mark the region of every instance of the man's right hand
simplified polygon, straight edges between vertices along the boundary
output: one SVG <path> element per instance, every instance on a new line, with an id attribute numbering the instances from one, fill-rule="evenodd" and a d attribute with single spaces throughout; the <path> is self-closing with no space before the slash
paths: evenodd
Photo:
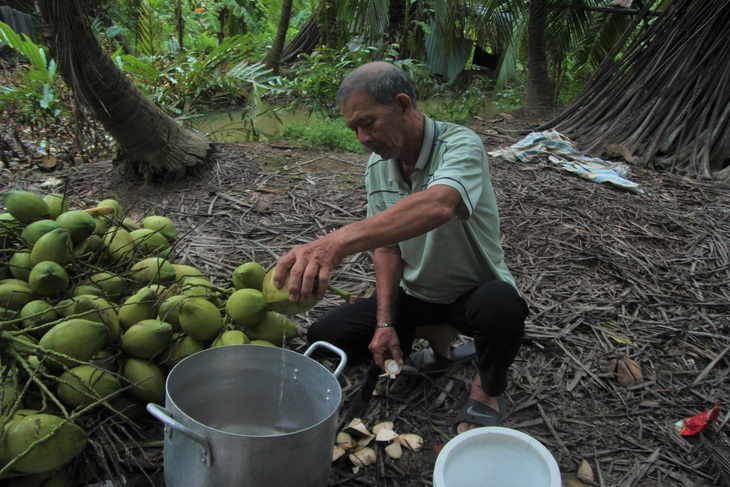
<path id="1" fill-rule="evenodd" d="M 274 283 L 277 288 L 281 288 L 288 270 L 290 274 L 289 299 L 294 302 L 305 301 L 312 293 L 315 277 L 317 281 L 317 299 L 322 299 L 326 293 L 330 274 L 340 263 L 342 258 L 339 254 L 339 248 L 331 234 L 307 244 L 294 247 L 277 262 L 276 269 L 274 273 Z"/>

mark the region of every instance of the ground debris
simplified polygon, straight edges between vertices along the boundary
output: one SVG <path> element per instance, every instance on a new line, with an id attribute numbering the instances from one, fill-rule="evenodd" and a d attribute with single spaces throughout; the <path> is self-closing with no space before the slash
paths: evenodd
<path id="1" fill-rule="evenodd" d="M 599 486 L 702 486 L 727 484 L 730 453 L 727 429 L 730 359 L 730 199 L 726 189 L 715 183 L 632 167 L 630 178 L 640 183 L 646 194 L 631 194 L 578 178 L 551 168 L 503 161 L 491 159 L 491 176 L 497 194 L 507 261 L 531 309 L 524 345 L 512 369 L 507 393 L 511 402 L 503 424 L 536 437 L 554 454 L 564 475 L 576 473 L 583 458 L 590 463 Z M 194 180 L 162 185 L 145 185 L 111 176 L 109 162 L 88 163 L 60 175 L 71 197 L 91 203 L 112 196 L 140 215 L 153 212 L 171 217 L 179 228 L 178 262 L 196 266 L 216 284 L 227 285 L 234 267 L 251 259 L 269 267 L 293 246 L 316 238 L 366 215 L 363 179 L 366 156 L 345 154 L 322 155 L 290 147 L 285 150 L 262 143 L 221 145 L 213 169 Z M 428 486 L 439 447 L 448 441 L 451 424 L 468 395 L 474 365 L 464 365 L 437 377 L 381 378 L 363 420 L 367 425 L 393 420 L 396 430 L 420 434 L 426 442 L 421 452 L 406 451 L 398 461 L 379 454 L 380 461 L 355 473 L 344 463 L 334 462 L 329 485 Z M 362 296 L 375 285 L 368 252 L 348 257 L 332 277 L 332 284 Z M 520 140 L 525 121 L 498 117 L 475 127 L 489 150 Z M 697 438 L 681 438 L 673 423 L 712 407 L 716 401 L 724 408 L 720 420 Z M 640 363 L 644 379 L 626 387 L 619 386 L 615 373 L 601 365 L 608 356 L 626 356 Z M 341 374 L 345 412 L 365 376 L 366 364 L 353 363 Z M 342 299 L 330 294 L 311 311 L 294 319 L 302 330 Z M 48 175 L 38 173 L 38 182 L 27 177 L 15 184 L 31 189 Z M 298 338 L 292 347 L 302 350 L 307 346 Z M 499 128 L 495 137 L 487 130 Z"/>

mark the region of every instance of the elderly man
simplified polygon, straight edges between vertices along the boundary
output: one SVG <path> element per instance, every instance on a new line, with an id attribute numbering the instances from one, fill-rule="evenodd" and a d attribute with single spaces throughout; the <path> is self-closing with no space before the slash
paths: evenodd
<path id="1" fill-rule="evenodd" d="M 418 327 L 447 323 L 474 340 L 478 370 L 471 387 L 470 398 L 455 421 L 453 431 L 459 433 L 478 426 L 500 425 L 506 402 L 507 371 L 521 345 L 528 310 L 505 263 L 500 241 L 498 212 L 483 144 L 474 132 L 459 125 L 437 122 L 418 111 L 414 83 L 404 71 L 386 62 L 371 62 L 356 69 L 342 80 L 336 100 L 348 124 L 363 145 L 372 151 L 366 170 L 367 218 L 346 226 L 311 243 L 295 247 L 276 264 L 275 283 L 280 287 L 288 270 L 291 274 L 289 297 L 293 302 L 311 296 L 316 277 L 318 298 L 324 297 L 330 274 L 347 255 L 374 249 L 375 296 L 335 308 L 309 327 L 308 340 L 325 340 L 356 356 L 369 353 L 380 368 L 389 357 L 402 364 L 410 350 Z"/>

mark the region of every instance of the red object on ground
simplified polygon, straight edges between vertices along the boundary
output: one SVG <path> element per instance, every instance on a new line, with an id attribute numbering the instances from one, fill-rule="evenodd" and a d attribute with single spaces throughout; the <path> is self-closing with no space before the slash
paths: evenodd
<path id="1" fill-rule="evenodd" d="M 679 431 L 679 434 L 683 436 L 691 436 L 703 431 L 708 424 L 713 421 L 719 416 L 720 408 L 719 404 L 716 403 L 712 409 L 683 420 L 679 421 L 676 425 Z"/>

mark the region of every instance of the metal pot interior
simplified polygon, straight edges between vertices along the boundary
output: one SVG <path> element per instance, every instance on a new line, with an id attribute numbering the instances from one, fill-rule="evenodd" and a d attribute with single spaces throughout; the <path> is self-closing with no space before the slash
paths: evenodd
<path id="1" fill-rule="evenodd" d="M 188 357 L 173 368 L 166 382 L 167 400 L 186 417 L 202 426 L 228 434 L 258 437 L 288 435 L 312 428 L 325 421 L 337 412 L 341 399 L 341 389 L 335 376 L 323 366 L 310 358 L 289 350 L 255 345 L 239 345 L 207 349 Z"/>

